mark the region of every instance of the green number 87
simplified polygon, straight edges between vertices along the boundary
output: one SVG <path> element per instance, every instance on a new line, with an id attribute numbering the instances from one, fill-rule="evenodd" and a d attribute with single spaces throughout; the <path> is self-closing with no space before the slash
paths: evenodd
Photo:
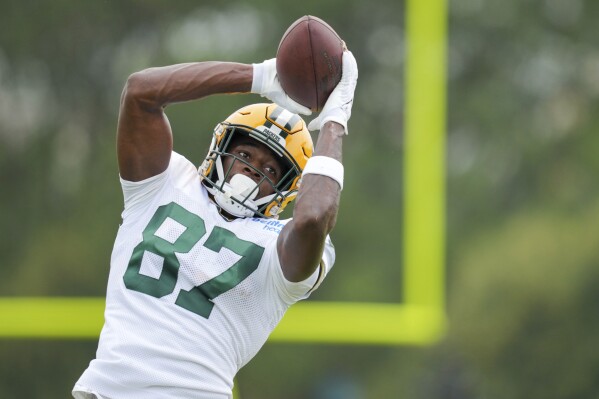
<path id="1" fill-rule="evenodd" d="M 126 288 L 159 298 L 172 293 L 176 286 L 180 264 L 176 254 L 189 252 L 206 233 L 205 223 L 199 216 L 188 211 L 178 204 L 172 202 L 158 208 L 143 232 L 143 240 L 134 249 L 123 278 Z M 236 263 L 219 275 L 189 290 L 180 290 L 176 300 L 175 304 L 203 317 L 208 318 L 214 306 L 213 299 L 236 286 L 256 270 L 264 252 L 264 248 L 254 243 L 240 239 L 232 232 L 220 227 L 215 226 L 203 246 L 215 252 L 219 252 L 223 248 L 228 249 L 242 257 Z M 163 258 L 162 271 L 158 279 L 139 273 L 145 251 L 158 255 Z M 185 231 L 172 243 L 156 235 L 158 230 L 167 219 L 171 218 L 185 227 Z"/>

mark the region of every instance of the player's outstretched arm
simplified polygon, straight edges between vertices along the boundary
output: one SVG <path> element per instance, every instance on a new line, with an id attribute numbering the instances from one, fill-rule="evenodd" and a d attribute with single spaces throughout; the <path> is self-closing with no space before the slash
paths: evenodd
<path id="1" fill-rule="evenodd" d="M 303 175 L 300 188 L 294 209 L 293 218 L 283 229 L 278 239 L 278 252 L 283 272 L 287 280 L 295 282 L 304 280 L 311 275 L 319 264 L 321 259 L 327 234 L 332 230 L 335 224 L 338 210 L 341 188 L 340 184 L 332 178 L 316 174 Z M 320 131 L 314 154 L 314 156 L 329 157 L 341 163 L 342 140 L 345 135 L 343 126 L 335 122 L 327 122 Z"/>
<path id="2" fill-rule="evenodd" d="M 169 104 L 199 99 L 212 94 L 225 93 L 249 92 L 251 88 L 253 69 L 252 65 L 224 62 L 199 62 L 147 69 L 133 74 L 128 79 L 121 97 L 117 134 L 117 151 L 120 175 L 123 179 L 131 181 L 140 181 L 163 172 L 168 166 L 173 146 L 171 128 L 163 109 Z"/>
<path id="3" fill-rule="evenodd" d="M 350 117 L 353 98 L 358 76 L 357 64 L 351 52 L 345 51 L 343 57 L 343 73 L 341 81 L 332 93 L 319 116 L 308 125 L 311 130 L 320 130 L 314 154 L 305 167 L 292 219 L 283 229 L 278 239 L 277 246 L 281 266 L 287 280 L 295 282 L 304 280 L 312 274 L 321 261 L 327 234 L 331 232 L 335 224 L 339 205 L 340 193 L 343 187 L 343 168 L 341 164 L 342 140 L 347 133 L 347 123 Z"/>

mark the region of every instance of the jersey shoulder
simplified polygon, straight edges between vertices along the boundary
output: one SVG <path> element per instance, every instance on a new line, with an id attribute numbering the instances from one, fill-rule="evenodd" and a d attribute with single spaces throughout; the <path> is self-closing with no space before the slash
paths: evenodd
<path id="1" fill-rule="evenodd" d="M 180 193 L 203 202 L 207 202 L 207 196 L 201 182 L 200 176 L 196 168 L 193 163 L 183 156 L 175 152 L 172 152 L 168 168 L 163 172 L 157 175 L 138 182 L 133 182 L 127 181 L 121 178 L 121 184 L 124 196 L 124 210 L 122 214 L 123 220 L 127 217 L 137 217 L 140 212 L 144 212 L 163 201 L 175 196 Z"/>

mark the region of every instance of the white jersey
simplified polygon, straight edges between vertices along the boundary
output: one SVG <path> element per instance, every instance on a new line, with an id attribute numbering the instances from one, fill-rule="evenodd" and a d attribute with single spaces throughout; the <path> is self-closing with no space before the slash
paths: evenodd
<path id="1" fill-rule="evenodd" d="M 256 218 L 237 219 L 229 222 L 222 218 L 207 193 L 193 164 L 179 154 L 173 153 L 168 169 L 159 175 L 137 183 L 121 180 L 125 201 L 122 224 L 119 229 L 112 254 L 106 301 L 105 323 L 101 333 L 96 357 L 80 378 L 73 391 L 75 398 L 84 398 L 86 392 L 113 399 L 182 398 L 206 399 L 231 398 L 234 376 L 261 348 L 290 305 L 308 296 L 320 283 L 334 263 L 334 249 L 328 237 L 320 267 L 305 281 L 298 283 L 287 282 L 282 272 L 276 248 L 277 237 L 286 221 Z"/>

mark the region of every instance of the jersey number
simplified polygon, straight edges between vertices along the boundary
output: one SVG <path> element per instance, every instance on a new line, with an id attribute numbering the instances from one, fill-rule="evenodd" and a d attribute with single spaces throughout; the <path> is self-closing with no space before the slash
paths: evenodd
<path id="1" fill-rule="evenodd" d="M 129 289 L 160 298 L 173 292 L 177 281 L 180 264 L 176 253 L 188 253 L 206 233 L 205 223 L 199 216 L 188 211 L 172 201 L 170 204 L 159 207 L 143 232 L 143 241 L 134 248 L 133 253 L 123 278 L 125 286 Z M 231 289 L 240 283 L 256 270 L 263 254 L 264 248 L 251 242 L 240 239 L 232 232 L 217 226 L 212 231 L 203 245 L 207 248 L 218 253 L 223 248 L 227 248 L 242 258 L 221 274 L 188 291 L 180 289 L 175 304 L 203 317 L 208 318 L 214 306 L 212 299 Z M 164 259 L 161 273 L 158 279 L 139 273 L 145 251 L 158 255 Z M 154 234 L 168 218 L 172 219 L 185 227 L 183 233 L 172 243 Z"/>

